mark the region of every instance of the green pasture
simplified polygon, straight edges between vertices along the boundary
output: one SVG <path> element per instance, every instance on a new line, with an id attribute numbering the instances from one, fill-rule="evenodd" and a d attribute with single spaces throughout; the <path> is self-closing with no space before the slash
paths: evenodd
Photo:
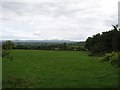
<path id="1" fill-rule="evenodd" d="M 10 60 L 6 58 L 3 58 L 2 63 L 2 74 L 3 88 L 18 88 L 16 87 L 23 88 L 21 87 L 28 88 L 113 88 L 118 87 L 118 72 L 117 68 L 115 68 L 108 63 L 104 63 L 100 62 L 99 57 L 90 56 L 89 57 L 88 52 L 72 51 L 52 51 L 32 50 L 13 50 L 11 53 L 12 57 L 13 55 L 13 61 L 12 59 Z"/>

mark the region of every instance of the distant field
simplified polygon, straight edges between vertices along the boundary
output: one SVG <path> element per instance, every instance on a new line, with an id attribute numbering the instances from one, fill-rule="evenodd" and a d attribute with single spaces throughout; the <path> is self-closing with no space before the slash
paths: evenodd
<path id="1" fill-rule="evenodd" d="M 14 59 L 13 60 L 3 59 L 3 87 L 5 88 L 12 87 L 16 87 L 35 88 L 112 88 L 117 87 L 118 82 L 118 74 L 117 69 L 113 67 L 108 63 L 102 63 L 100 62 L 98 57 L 88 56 L 88 53 L 86 52 L 72 51 L 54 51 L 26 50 L 15 50 L 11 52 L 14 57 Z"/>

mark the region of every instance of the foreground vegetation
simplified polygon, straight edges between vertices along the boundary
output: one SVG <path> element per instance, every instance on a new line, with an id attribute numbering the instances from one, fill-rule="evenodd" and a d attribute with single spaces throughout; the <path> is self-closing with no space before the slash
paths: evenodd
<path id="1" fill-rule="evenodd" d="M 120 67 L 120 52 L 111 52 L 113 53 L 109 53 L 105 55 L 105 56 L 100 59 L 100 60 L 104 62 L 108 62 L 112 64 L 112 65 L 116 67 Z"/>
<path id="2" fill-rule="evenodd" d="M 81 51 L 51 51 L 23 50 L 12 50 L 10 54 L 14 56 L 14 59 L 12 60 L 7 59 L 9 58 L 3 58 L 3 88 L 13 88 L 18 87 L 22 88 L 23 87 L 30 88 L 34 87 L 35 88 L 113 88 L 118 87 L 118 70 L 115 68 L 110 65 L 112 64 L 106 63 L 102 63 L 99 61 L 99 57 L 88 56 L 88 52 Z"/>

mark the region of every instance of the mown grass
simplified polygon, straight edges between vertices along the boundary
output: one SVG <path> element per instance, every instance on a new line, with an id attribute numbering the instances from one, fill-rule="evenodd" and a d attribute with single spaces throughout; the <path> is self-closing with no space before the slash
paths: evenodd
<path id="1" fill-rule="evenodd" d="M 112 67 L 109 63 L 102 63 L 99 61 L 99 57 L 88 56 L 88 52 L 70 51 L 51 51 L 23 50 L 15 50 L 10 53 L 14 56 L 14 59 L 12 60 L 6 59 L 4 58 L 2 64 L 3 62 L 3 88 L 12 88 L 17 87 L 22 88 L 20 87 L 29 88 L 113 88 L 118 87 L 118 72 L 117 68 Z"/>

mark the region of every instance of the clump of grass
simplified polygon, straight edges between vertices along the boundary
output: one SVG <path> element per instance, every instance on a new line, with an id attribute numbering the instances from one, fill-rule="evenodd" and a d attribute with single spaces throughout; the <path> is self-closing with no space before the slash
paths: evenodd
<path id="1" fill-rule="evenodd" d="M 10 88 L 20 88 L 25 86 L 29 88 L 30 88 L 31 84 L 33 84 L 33 83 L 30 79 L 21 77 L 22 76 L 9 76 L 7 80 L 3 80 L 2 83 L 3 87 Z"/>

